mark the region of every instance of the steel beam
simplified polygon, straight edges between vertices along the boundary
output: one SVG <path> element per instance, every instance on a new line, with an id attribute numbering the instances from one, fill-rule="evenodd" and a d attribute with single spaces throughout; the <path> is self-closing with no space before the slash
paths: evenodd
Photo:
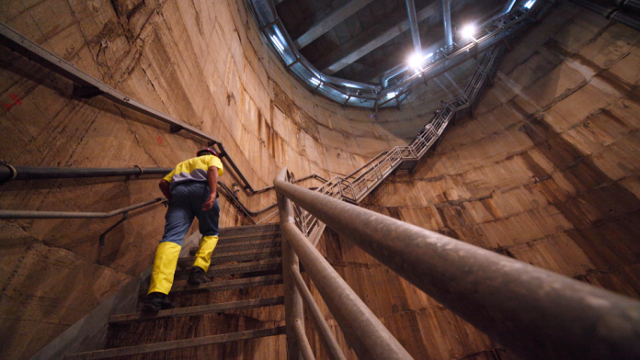
<path id="1" fill-rule="evenodd" d="M 275 186 L 278 193 L 290 199 L 369 254 L 499 343 L 504 345 L 524 359 L 640 359 L 640 302 L 635 300 L 528 264 L 359 207 L 348 204 L 276 179 Z M 310 276 L 315 273 L 301 256 Z"/>
<path id="2" fill-rule="evenodd" d="M 385 24 L 374 27 L 365 34 L 357 37 L 343 46 L 346 48 L 354 48 L 356 49 L 346 54 L 333 53 L 324 59 L 320 60 L 317 67 L 327 74 L 334 74 L 345 67 L 399 35 L 411 27 L 408 19 L 389 27 Z M 417 13 L 417 21 L 419 22 L 429 17 L 437 14 L 439 10 L 437 4 L 434 3 L 424 8 Z M 360 45 L 369 33 L 377 33 L 382 32 L 379 36 L 369 40 L 364 45 Z M 382 26 L 387 27 L 386 31 L 381 28 Z"/>
<path id="3" fill-rule="evenodd" d="M 361 9 L 373 0 L 353 0 L 336 10 L 315 24 L 301 36 L 294 41 L 294 43 L 297 49 L 301 49 L 312 42 Z"/>
<path id="4" fill-rule="evenodd" d="M 422 48 L 421 44 L 420 37 L 418 22 L 414 0 L 406 0 L 407 9 L 408 13 L 409 21 L 414 49 L 414 53 L 419 56 L 422 56 Z"/>
<path id="5" fill-rule="evenodd" d="M 445 38 L 445 46 L 447 53 L 451 50 L 453 46 L 453 39 L 451 19 L 451 0 L 442 0 L 443 16 L 443 22 Z"/>

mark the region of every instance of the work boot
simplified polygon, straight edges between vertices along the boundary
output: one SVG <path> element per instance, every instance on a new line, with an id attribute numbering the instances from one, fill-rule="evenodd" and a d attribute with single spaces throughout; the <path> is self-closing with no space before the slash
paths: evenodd
<path id="1" fill-rule="evenodd" d="M 162 293 L 156 292 L 152 292 L 154 293 L 149 294 L 143 304 L 142 308 L 142 312 L 147 313 L 154 313 L 163 310 L 175 308 L 175 304 L 168 299 L 168 295 Z"/>
<path id="2" fill-rule="evenodd" d="M 204 270 L 198 266 L 193 266 L 190 271 L 189 277 L 187 281 L 189 285 L 198 285 L 209 282 L 210 280 L 207 276 Z"/>

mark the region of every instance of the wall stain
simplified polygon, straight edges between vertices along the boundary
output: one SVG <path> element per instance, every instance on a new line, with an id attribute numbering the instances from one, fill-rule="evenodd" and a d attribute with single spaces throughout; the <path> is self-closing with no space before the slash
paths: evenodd
<path id="1" fill-rule="evenodd" d="M 395 219 L 402 221 L 404 221 L 400 213 L 399 207 L 387 207 L 386 209 L 389 214 L 389 216 Z"/>
<path id="2" fill-rule="evenodd" d="M 602 109 L 601 114 L 617 124 L 623 127 L 624 128 L 628 128 L 627 124 L 620 119 L 620 118 L 615 115 L 610 111 L 607 109 Z"/>

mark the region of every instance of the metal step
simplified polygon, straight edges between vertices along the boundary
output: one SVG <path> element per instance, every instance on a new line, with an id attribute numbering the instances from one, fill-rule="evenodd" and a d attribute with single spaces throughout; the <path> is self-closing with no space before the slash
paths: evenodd
<path id="1" fill-rule="evenodd" d="M 211 261 L 210 265 L 217 265 L 232 262 L 241 262 L 261 260 L 281 257 L 281 247 L 272 247 L 263 249 L 239 251 L 239 252 L 214 252 Z M 186 268 L 191 267 L 196 257 L 185 257 L 178 260 L 178 266 L 181 268 Z"/>
<path id="2" fill-rule="evenodd" d="M 262 233 L 273 232 L 279 230 L 279 223 L 273 223 L 271 224 L 260 225 L 244 226 L 221 228 L 219 229 L 219 233 L 221 237 L 227 236 L 240 235 L 258 234 Z"/>
<path id="3" fill-rule="evenodd" d="M 270 306 L 280 305 L 284 304 L 284 296 L 278 297 L 264 298 L 214 304 L 162 310 L 157 313 L 144 313 L 140 312 L 127 314 L 114 315 L 110 316 L 109 321 L 110 324 L 132 321 L 143 321 L 159 319 L 201 315 L 229 311 L 247 309 Z"/>
<path id="4" fill-rule="evenodd" d="M 215 247 L 214 253 L 217 254 L 245 251 L 254 250 L 273 248 L 280 247 L 281 245 L 281 239 L 276 239 L 274 240 L 253 241 L 245 242 L 239 242 L 228 244 L 222 244 Z"/>
<path id="5" fill-rule="evenodd" d="M 282 284 L 283 280 L 282 275 L 270 275 L 266 276 L 261 276 L 248 278 L 220 281 L 216 281 L 194 286 L 190 285 L 171 288 L 171 295 L 179 292 L 196 291 L 206 290 L 212 292 L 240 289 L 245 289 L 262 286 Z"/>
<path id="6" fill-rule="evenodd" d="M 220 237 L 219 242 L 218 240 L 218 245 L 236 243 L 242 242 L 259 241 L 277 239 L 281 238 L 281 231 L 275 231 L 273 232 L 269 232 L 257 234 L 246 234 Z"/>
<path id="7" fill-rule="evenodd" d="M 141 345 L 97 351 L 66 355 L 64 359 L 104 359 L 109 358 L 153 353 L 157 352 L 195 347 L 207 345 L 217 344 L 264 337 L 280 335 L 285 333 L 285 326 L 278 327 L 216 335 L 200 337 L 192 339 L 172 341 L 159 343 Z"/>
<path id="8" fill-rule="evenodd" d="M 243 263 L 219 265 L 210 267 L 207 273 L 210 277 L 222 276 L 226 275 L 239 274 L 268 270 L 278 270 L 282 269 L 282 263 L 281 258 L 277 258 L 273 259 L 263 260 L 260 261 Z M 174 280 L 185 280 L 188 278 L 189 270 L 177 270 L 174 276 Z"/>

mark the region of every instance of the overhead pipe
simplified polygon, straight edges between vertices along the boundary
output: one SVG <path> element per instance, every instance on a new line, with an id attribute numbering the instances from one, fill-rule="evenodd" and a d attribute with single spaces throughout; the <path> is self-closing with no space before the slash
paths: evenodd
<path id="1" fill-rule="evenodd" d="M 453 49 L 453 38 L 451 18 L 451 7 L 450 0 L 442 0 L 443 12 L 443 21 L 445 40 L 445 52 L 448 53 Z"/>
<path id="2" fill-rule="evenodd" d="M 414 48 L 414 53 L 419 56 L 422 56 L 422 47 L 421 45 L 419 29 L 417 15 L 414 0 L 406 0 L 406 4 L 408 12 L 409 21 L 410 27 Z"/>
<path id="3" fill-rule="evenodd" d="M 640 19 L 633 13 L 625 10 L 630 9 L 637 11 L 640 1 L 624 2 L 619 2 L 618 7 L 612 8 L 603 6 L 598 3 L 588 0 L 569 0 L 575 3 L 594 12 L 599 13 L 606 18 L 640 31 Z M 624 8 L 626 3 L 627 8 Z"/>
<path id="4" fill-rule="evenodd" d="M 385 265 L 496 341 L 502 344 L 524 359 L 601 359 L 634 360 L 640 358 L 640 302 L 636 300 L 563 276 L 461 241 L 332 198 L 277 179 L 273 182 L 279 195 L 286 197 Z M 309 275 L 313 275 L 316 269 L 307 263 L 301 249 L 299 255 Z M 283 231 L 288 237 L 300 230 L 285 227 Z M 322 287 L 313 279 L 317 287 Z"/>

